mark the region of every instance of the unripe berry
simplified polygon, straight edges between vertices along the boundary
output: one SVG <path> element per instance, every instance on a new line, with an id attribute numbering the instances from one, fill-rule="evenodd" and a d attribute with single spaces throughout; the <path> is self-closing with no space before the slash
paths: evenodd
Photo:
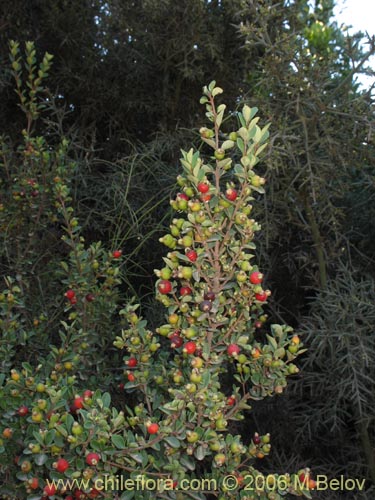
<path id="1" fill-rule="evenodd" d="M 220 148 L 216 150 L 214 154 L 215 158 L 220 161 L 220 160 L 224 159 L 225 155 L 225 150 L 221 148 Z"/>

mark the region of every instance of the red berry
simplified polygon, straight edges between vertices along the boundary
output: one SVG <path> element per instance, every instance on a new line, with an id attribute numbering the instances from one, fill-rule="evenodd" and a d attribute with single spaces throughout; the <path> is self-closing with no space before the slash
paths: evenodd
<path id="1" fill-rule="evenodd" d="M 256 300 L 257 300 L 261 302 L 263 302 L 267 300 L 268 296 L 266 292 L 264 291 L 260 292 L 262 293 L 256 293 L 255 296 Z"/>
<path id="2" fill-rule="evenodd" d="M 233 406 L 235 404 L 236 400 L 234 396 L 231 396 L 227 398 L 227 403 L 229 406 Z"/>
<path id="3" fill-rule="evenodd" d="M 97 498 L 100 494 L 100 493 L 97 489 L 93 488 L 93 490 L 92 488 L 88 494 L 88 498 L 90 499 L 94 499 Z"/>
<path id="4" fill-rule="evenodd" d="M 190 341 L 185 344 L 183 348 L 183 351 L 190 355 L 193 354 L 196 350 L 196 343 L 192 341 Z"/>
<path id="5" fill-rule="evenodd" d="M 255 328 L 257 328 L 257 329 L 261 328 L 263 324 L 262 323 L 261 321 L 256 321 L 254 324 Z"/>
<path id="6" fill-rule="evenodd" d="M 69 468 L 69 462 L 66 460 L 62 458 L 61 457 L 54 465 L 54 467 L 58 472 L 63 473 Z"/>
<path id="7" fill-rule="evenodd" d="M 171 347 L 176 348 L 180 348 L 183 343 L 183 339 L 179 336 L 181 335 L 176 334 L 172 334 L 172 335 L 170 338 L 171 343 Z"/>
<path id="8" fill-rule="evenodd" d="M 92 452 L 86 456 L 86 463 L 91 466 L 96 466 L 98 463 L 100 459 L 100 455 L 96 453 Z"/>
<path id="9" fill-rule="evenodd" d="M 157 423 L 153 423 L 149 425 L 148 424 L 147 431 L 150 434 L 156 434 L 159 430 L 159 425 Z"/>
<path id="10" fill-rule="evenodd" d="M 66 298 L 70 300 L 75 297 L 75 293 L 74 290 L 70 289 L 65 293 Z"/>
<path id="11" fill-rule="evenodd" d="M 253 284 L 259 284 L 262 282 L 263 278 L 263 274 L 259 272 L 253 272 L 250 276 L 250 282 Z"/>
<path id="12" fill-rule="evenodd" d="M 240 352 L 240 350 L 241 350 L 239 346 L 235 344 L 230 344 L 227 348 L 227 352 L 229 356 L 233 356 L 233 357 L 237 356 Z"/>
<path id="13" fill-rule="evenodd" d="M 238 195 L 238 194 L 236 190 L 232 188 L 228 188 L 225 193 L 226 198 L 230 201 L 235 201 Z"/>
<path id="14" fill-rule="evenodd" d="M 55 485 L 53 484 L 47 484 L 44 488 L 44 494 L 49 497 L 54 496 L 57 490 L 57 489 Z"/>
<path id="15" fill-rule="evenodd" d="M 112 254 L 113 258 L 117 259 L 121 257 L 122 255 L 122 250 L 114 250 Z"/>
<path id="16" fill-rule="evenodd" d="M 210 291 L 209 291 L 204 294 L 204 300 L 206 300 L 211 301 L 211 302 L 215 300 L 215 296 L 216 297 L 214 292 Z"/>
<path id="17" fill-rule="evenodd" d="M 133 382 L 135 381 L 135 377 L 133 373 L 129 373 L 127 376 L 129 382 Z"/>
<path id="18" fill-rule="evenodd" d="M 76 396 L 73 402 L 72 407 L 75 410 L 82 409 L 83 407 L 84 401 L 83 397 L 79 396 Z"/>
<path id="19" fill-rule="evenodd" d="M 83 394 L 84 401 L 86 399 L 87 399 L 91 398 L 93 394 L 93 391 L 89 390 L 85 390 Z"/>
<path id="20" fill-rule="evenodd" d="M 212 307 L 212 302 L 209 300 L 205 300 L 200 303 L 199 308 L 202 312 L 207 312 L 211 311 Z"/>
<path id="21" fill-rule="evenodd" d="M 87 294 L 85 298 L 87 302 L 91 302 L 95 300 L 95 296 L 93 294 L 89 293 L 90 294 Z"/>
<path id="22" fill-rule="evenodd" d="M 261 439 L 258 433 L 255 433 L 252 439 L 253 443 L 257 445 L 260 444 L 261 440 Z"/>
<path id="23" fill-rule="evenodd" d="M 132 357 L 128 359 L 126 363 L 128 367 L 132 368 L 136 367 L 138 363 L 136 358 Z"/>
<path id="24" fill-rule="evenodd" d="M 182 199 L 188 201 L 189 199 L 189 197 L 184 193 L 178 193 L 177 196 L 177 198 Z"/>
<path id="25" fill-rule="evenodd" d="M 82 490 L 78 489 L 76 489 L 74 493 L 74 496 L 75 500 L 81 500 L 85 499 L 86 495 Z"/>
<path id="26" fill-rule="evenodd" d="M 180 290 L 180 296 L 191 295 L 192 293 L 192 292 L 191 288 L 186 286 L 187 287 L 181 287 Z"/>
<path id="27" fill-rule="evenodd" d="M 161 294 L 167 294 L 171 292 L 172 290 L 172 285 L 170 281 L 168 280 L 161 280 L 158 285 L 158 289 Z"/>
<path id="28" fill-rule="evenodd" d="M 211 199 L 211 194 L 207 193 L 206 194 L 202 194 L 201 197 L 200 197 L 203 202 L 209 202 Z"/>
<path id="29" fill-rule="evenodd" d="M 191 249 L 192 250 L 188 250 L 186 253 L 187 258 L 192 262 L 194 262 L 196 261 L 198 256 L 196 251 Z"/>
<path id="30" fill-rule="evenodd" d="M 23 405 L 18 408 L 17 412 L 19 416 L 26 416 L 29 412 L 29 408 L 24 405 Z"/>
<path id="31" fill-rule="evenodd" d="M 34 477 L 28 480 L 28 485 L 30 489 L 37 489 L 39 486 L 39 481 L 37 477 Z"/>
<path id="32" fill-rule="evenodd" d="M 118 384 L 118 388 L 119 390 L 123 390 L 124 388 L 124 382 L 123 384 L 122 382 Z"/>
<path id="33" fill-rule="evenodd" d="M 76 297 L 72 297 L 70 300 L 71 305 L 75 305 L 77 303 L 77 299 Z"/>
<path id="34" fill-rule="evenodd" d="M 203 182 L 202 182 L 198 184 L 197 188 L 200 193 L 207 193 L 209 190 L 209 185 L 207 183 Z"/>

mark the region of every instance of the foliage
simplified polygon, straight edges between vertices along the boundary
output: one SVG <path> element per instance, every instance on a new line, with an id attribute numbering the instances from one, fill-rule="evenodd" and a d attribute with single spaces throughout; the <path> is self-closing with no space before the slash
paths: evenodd
<path id="1" fill-rule="evenodd" d="M 41 196 L 18 193 L 8 197 L 3 207 L 2 222 L 16 217 L 21 251 L 26 253 L 22 245 L 33 249 L 24 269 L 34 265 L 39 253 L 28 241 L 45 225 L 43 215 L 63 229 L 62 241 L 69 250 L 55 276 L 64 288 L 65 304 L 51 293 L 50 302 L 56 307 L 59 320 L 58 335 L 43 338 L 44 356 L 41 347 L 33 343 L 39 332 L 25 328 L 19 316 L 27 315 L 24 290 L 33 272 L 7 279 L 7 287 L 1 295 L 2 333 L 1 356 L 2 366 L 0 395 L 2 436 L 0 449 L 1 471 L 6 480 L 1 489 L 3 497 L 39 499 L 43 488 L 45 497 L 69 498 L 71 488 L 75 498 L 113 498 L 113 491 L 100 491 L 92 487 L 101 479 L 121 474 L 135 480 L 139 475 L 164 481 L 157 491 L 127 491 L 118 493 L 119 498 L 182 498 L 178 486 L 183 479 L 203 476 L 217 480 L 222 487 L 212 493 L 224 499 L 234 497 L 221 481 L 226 474 L 234 474 L 240 498 L 248 498 L 247 487 L 257 477 L 264 477 L 255 467 L 254 459 L 261 459 L 271 451 L 269 435 L 254 434 L 250 440 L 236 433 L 236 424 L 250 408 L 248 402 L 283 392 L 287 376 L 299 372 L 293 361 L 303 350 L 301 341 L 288 326 L 272 325 L 270 334 L 258 333 L 266 319 L 261 309 L 271 293 L 262 287 L 263 276 L 253 262 L 254 237 L 260 226 L 249 217 L 254 193 L 262 193 L 264 180 L 253 171 L 268 138 L 268 125 L 261 129 L 257 124 L 256 109 L 246 106 L 237 114 L 239 129 L 230 133 L 220 132 L 226 105 L 216 106 L 214 98 L 223 91 L 213 83 L 204 88 L 203 102 L 213 129 L 201 128 L 202 139 L 214 150 L 212 155 L 201 155 L 192 149 L 182 153 L 183 174 L 177 180 L 183 191 L 171 203 L 181 214 L 161 241 L 172 250 L 165 259 L 165 267 L 158 272 L 157 297 L 168 309 L 167 322 L 153 333 L 137 312 L 138 305 L 130 301 L 119 310 L 119 266 L 123 257 L 120 249 L 106 250 L 100 242 L 86 245 L 72 203 L 70 177 L 74 165 L 68 160 L 66 142 L 53 148 L 43 137 L 30 135 L 38 111 L 37 96 L 46 73 L 42 62 L 35 94 L 27 96 L 20 88 L 22 60 L 17 43 L 11 43 L 11 49 L 20 100 L 27 117 L 26 143 L 18 149 L 17 166 L 29 175 L 31 169 L 36 178 L 26 184 L 41 191 Z M 121 322 L 123 327 L 113 344 L 119 349 L 126 349 L 124 356 L 126 383 L 119 386 L 129 395 L 119 411 L 111 402 L 111 379 L 103 375 L 108 360 L 104 354 Z M 315 485 L 305 473 L 274 478 L 276 484 L 265 483 L 264 497 L 276 500 L 288 492 L 310 497 L 309 489 Z M 35 65 L 33 44 L 26 45 L 26 63 Z M 87 482 L 82 491 L 63 481 L 81 478 Z M 20 254 L 6 262 L 10 271 L 17 272 L 14 263 L 23 262 Z M 190 490 L 183 493 L 193 498 L 206 498 L 206 493 Z M 3 163 L 7 183 L 14 177 Z M 8 234 L 6 245 L 17 240 L 17 236 Z M 46 481 L 63 480 L 56 487 Z M 33 208 L 38 208 L 39 218 L 33 218 Z M 229 395 L 227 376 L 233 379 Z M 33 233 L 23 234 L 33 223 Z M 51 335 L 48 323 L 43 336 Z M 227 154 L 236 147 L 239 154 Z M 38 328 L 40 320 L 34 320 L 33 327 Z M 119 356 L 111 355 L 115 366 Z M 32 199 L 43 199 L 43 206 Z"/>

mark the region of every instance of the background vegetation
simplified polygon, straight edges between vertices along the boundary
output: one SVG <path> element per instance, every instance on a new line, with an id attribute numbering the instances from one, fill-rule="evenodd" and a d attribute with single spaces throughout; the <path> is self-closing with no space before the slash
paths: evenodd
<path id="1" fill-rule="evenodd" d="M 350 36 L 332 20 L 333 0 L 322 0 L 309 7 L 307 0 L 203 0 L 81 1 L 15 0 L 2 9 L 0 32 L 0 132 L 3 136 L 0 196 L 23 190 L 10 167 L 17 162 L 11 153 L 20 141 L 19 131 L 28 127 L 23 112 L 16 112 L 18 99 L 9 67 L 8 40 L 34 40 L 40 56 L 47 50 L 54 58 L 48 81 L 49 93 L 43 96 L 44 118 L 32 126 L 53 144 L 68 138 L 68 158 L 76 165 L 72 181 L 73 202 L 87 242 L 100 240 L 125 252 L 120 276 L 128 285 L 120 293 L 142 297 L 145 315 L 156 325 L 163 312 L 153 299 L 154 270 L 164 252 L 158 240 L 170 223 L 169 201 L 178 169 L 179 150 L 192 142 L 200 143 L 199 133 L 186 132 L 202 124 L 202 108 L 199 104 L 202 84 L 215 78 L 224 91 L 232 112 L 245 102 L 260 109 L 264 119 L 272 121 L 271 138 L 263 173 L 268 182 L 263 206 L 255 214 L 264 226 L 258 245 L 261 269 L 267 270 L 266 280 L 274 294 L 268 312 L 271 322 L 282 318 L 304 333 L 309 350 L 300 363 L 301 377 L 287 389 L 285 398 L 270 400 L 256 408 L 253 416 L 260 430 L 273 435 L 273 452 L 266 460 L 267 469 L 310 466 L 317 473 L 369 478 L 369 488 L 362 498 L 372 498 L 375 479 L 374 425 L 375 225 L 374 201 L 375 190 L 374 111 L 373 89 L 362 90 L 356 82 L 357 73 L 368 72 L 367 57 L 375 51 L 374 41 L 360 34 Z M 50 272 L 66 253 L 57 224 L 46 218 L 42 234 L 33 234 L 33 218 L 22 217 L 22 232 L 15 209 L 13 220 L 2 221 L 0 271 L 5 278 L 15 269 L 28 284 L 27 304 L 32 322 L 37 310 L 47 318 L 37 336 L 35 349 L 48 346 L 48 332 L 60 323 L 55 300 L 60 277 Z M 343 498 L 342 493 L 323 492 L 319 498 Z M 111 358 L 109 339 L 100 340 Z M 108 378 L 116 388 L 118 375 L 110 374 Z M 30 257 L 40 254 L 37 263 Z"/>

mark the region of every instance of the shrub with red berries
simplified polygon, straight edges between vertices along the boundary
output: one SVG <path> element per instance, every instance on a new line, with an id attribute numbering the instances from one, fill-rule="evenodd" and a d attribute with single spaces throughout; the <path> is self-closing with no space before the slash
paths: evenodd
<path id="1" fill-rule="evenodd" d="M 170 203 L 177 214 L 161 242 L 169 249 L 162 268 L 156 271 L 156 298 L 166 307 L 165 322 L 153 331 L 139 314 L 139 306 L 131 301 L 119 307 L 119 268 L 124 257 L 122 250 L 107 250 L 99 243 L 85 244 L 70 195 L 68 162 L 59 149 L 56 155 L 55 176 L 48 187 L 56 220 L 64 228 L 62 240 L 70 251 L 60 266 L 61 292 L 57 301 L 64 314 L 58 335 L 52 335 L 48 354 L 42 359 L 20 361 L 15 355 L 18 342 L 31 347 L 35 336 L 27 334 L 19 314 L 24 308 L 24 291 L 15 278 L 8 278 L 5 289 L 0 294 L 0 326 L 11 346 L 0 350 L 3 371 L 0 389 L 0 472 L 6 479 L 0 489 L 2 496 L 32 500 L 42 498 L 113 498 L 113 491 L 98 490 L 96 481 L 107 475 L 141 476 L 171 482 L 158 490 L 121 492 L 121 499 L 161 498 L 174 500 L 182 498 L 177 488 L 180 481 L 197 477 L 214 479 L 220 486 L 225 475 L 254 478 L 262 474 L 253 465 L 271 452 L 270 436 L 256 433 L 250 438 L 238 434 L 237 422 L 244 419 L 251 409 L 251 402 L 283 392 L 289 376 L 299 372 L 293 360 L 303 351 L 303 344 L 290 327 L 275 324 L 264 334 L 266 319 L 262 309 L 271 294 L 264 284 L 265 279 L 255 262 L 255 240 L 259 225 L 251 216 L 252 204 L 263 191 L 265 180 L 255 171 L 268 137 L 268 125 L 260 129 L 255 109 L 245 105 L 234 117 L 236 131 L 223 127 L 225 104 L 217 105 L 215 99 L 223 91 L 212 82 L 205 90 L 201 102 L 205 106 L 210 128 L 201 127 L 201 137 L 207 149 L 183 151 L 181 160 L 182 172 L 178 177 L 179 192 Z M 113 385 L 101 363 L 101 350 L 110 346 L 107 335 L 112 335 L 117 330 L 113 361 L 121 360 L 121 375 Z M 27 138 L 27 151 L 40 152 L 34 160 L 52 153 L 42 140 Z M 220 499 L 246 498 L 245 482 L 238 480 L 236 491 L 216 491 Z M 268 485 L 263 498 L 278 500 L 286 493 Z M 290 493 L 309 495 L 309 488 L 296 488 L 291 474 L 287 486 Z M 21 86 L 18 47 L 13 46 L 13 68 Z M 112 399 L 111 391 L 127 392 L 125 404 Z M 71 487 L 73 478 L 86 480 L 83 486 Z M 206 499 L 207 493 L 194 491 L 192 498 Z M 223 373 L 234 376 L 229 388 Z M 42 197 L 31 195 L 29 202 L 34 203 Z M 30 44 L 29 55 L 34 61 L 35 52 Z M 33 325 L 38 328 L 40 317 Z"/>

